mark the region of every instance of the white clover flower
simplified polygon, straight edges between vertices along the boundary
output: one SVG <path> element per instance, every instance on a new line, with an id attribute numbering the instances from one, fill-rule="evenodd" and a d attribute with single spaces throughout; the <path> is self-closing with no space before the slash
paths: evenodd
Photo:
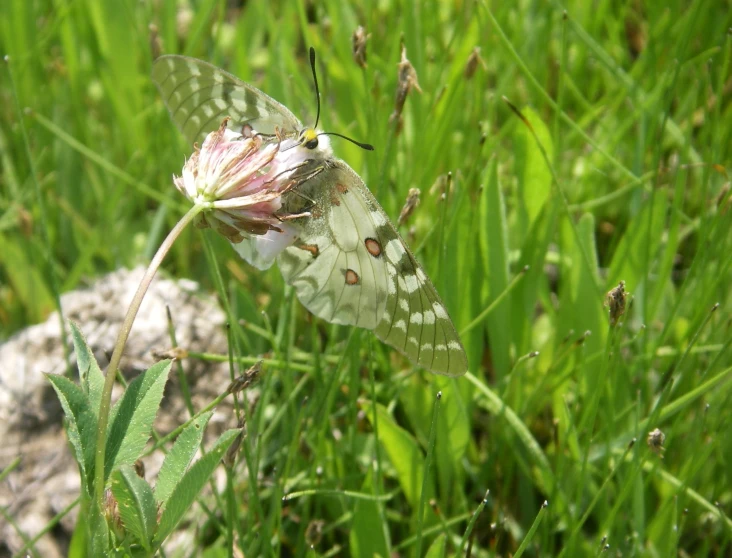
<path id="1" fill-rule="evenodd" d="M 281 149 L 282 142 L 278 139 L 264 138 L 256 134 L 237 134 L 227 128 L 228 117 L 216 131 L 209 133 L 202 145 L 185 163 L 181 176 L 174 178 L 174 182 L 179 191 L 194 204 L 202 205 L 205 209 L 196 217 L 196 225 L 201 228 L 211 227 L 235 244 L 240 243 L 248 235 L 266 235 L 269 231 L 285 233 L 283 220 L 290 217 L 276 214 L 282 208 L 282 195 L 297 184 L 296 173 L 303 165 L 305 158 L 300 149 Z M 289 244 L 294 237 L 290 234 L 284 234 Z"/>

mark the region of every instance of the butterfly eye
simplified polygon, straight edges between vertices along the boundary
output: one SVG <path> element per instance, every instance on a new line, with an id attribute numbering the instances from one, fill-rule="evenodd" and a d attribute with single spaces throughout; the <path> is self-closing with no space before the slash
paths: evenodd
<path id="1" fill-rule="evenodd" d="M 311 149 L 316 149 L 318 145 L 318 141 L 317 137 L 308 141 L 304 144 L 306 148 Z"/>

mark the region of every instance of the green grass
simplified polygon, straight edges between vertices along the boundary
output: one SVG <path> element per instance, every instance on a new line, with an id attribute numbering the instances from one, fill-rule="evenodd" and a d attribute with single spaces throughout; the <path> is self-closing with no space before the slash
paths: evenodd
<path id="1" fill-rule="evenodd" d="M 418 554 L 492 556 L 597 555 L 605 543 L 622 556 L 724 555 L 732 552 L 732 359 L 731 355 L 732 213 L 728 173 L 732 165 L 731 11 L 713 2 L 469 2 L 380 1 L 370 8 L 332 0 L 317 3 L 248 1 L 238 10 L 219 0 L 194 1 L 182 27 L 176 23 L 177 1 L 11 0 L 0 11 L 0 53 L 11 57 L 0 73 L 0 338 L 46 318 L 61 294 L 91 277 L 148 259 L 186 208 L 170 179 L 190 152 L 167 115 L 149 78 L 152 59 L 149 23 L 157 24 L 163 52 L 190 54 L 224 67 L 287 105 L 307 123 L 314 120 L 314 98 L 306 47 L 316 47 L 323 104 L 321 126 L 376 145 L 374 154 L 334 138 L 335 151 L 360 173 L 389 214 L 395 219 L 410 187 L 422 189 L 422 203 L 403 231 L 464 334 L 471 374 L 453 381 L 418 371 L 368 333 L 311 320 L 274 269 L 262 273 L 246 266 L 223 239 L 191 229 L 178 241 L 164 268 L 173 277 L 190 277 L 225 294 L 233 314 L 254 326 L 238 332 L 231 349 L 249 359 L 270 352 L 261 383 L 262 399 L 250 419 L 238 475 L 219 499 L 207 499 L 195 532 L 199 548 L 223 557 L 234 540 L 247 556 L 278 554 L 305 556 Z M 409 93 L 400 134 L 390 125 L 402 40 L 424 91 Z M 633 298 L 618 326 L 610 325 L 604 294 L 623 280 Z M 351 59 L 351 34 L 360 23 L 370 33 L 367 69 Z M 667 435 L 661 456 L 648 447 L 645 436 L 656 427 Z M 467 80 L 463 68 L 476 45 L 485 63 Z M 522 112 L 526 125 L 503 100 L 504 96 Z"/>

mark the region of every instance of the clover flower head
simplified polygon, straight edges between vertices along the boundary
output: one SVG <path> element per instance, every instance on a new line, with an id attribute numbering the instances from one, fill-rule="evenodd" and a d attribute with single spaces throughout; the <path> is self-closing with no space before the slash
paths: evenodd
<path id="1" fill-rule="evenodd" d="M 264 137 L 253 132 L 250 128 L 242 134 L 228 130 L 228 117 L 216 131 L 209 133 L 202 144 L 185 163 L 181 175 L 174 177 L 175 186 L 189 201 L 203 206 L 204 210 L 197 216 L 196 225 L 201 228 L 211 227 L 236 245 L 246 237 L 252 235 L 265 235 L 271 231 L 282 233 L 286 232 L 285 220 L 294 216 L 281 215 L 282 196 L 297 184 L 297 172 L 303 165 L 306 159 L 301 149 L 281 149 L 282 142 L 276 137 Z M 295 237 L 291 234 L 287 234 L 288 240 Z"/>

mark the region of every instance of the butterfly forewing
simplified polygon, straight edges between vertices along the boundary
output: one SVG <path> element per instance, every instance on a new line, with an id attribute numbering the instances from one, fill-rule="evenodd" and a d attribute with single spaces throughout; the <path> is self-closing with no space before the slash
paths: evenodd
<path id="1" fill-rule="evenodd" d="M 300 187 L 299 197 L 313 200 L 311 217 L 294 221 L 299 229 L 297 241 L 278 258 L 279 266 L 286 281 L 295 287 L 298 297 L 308 310 L 327 321 L 373 329 L 378 337 L 404 354 L 417 364 L 434 372 L 452 376 L 463 374 L 467 369 L 467 359 L 459 338 L 444 306 L 431 283 L 384 212 L 358 175 L 341 160 L 325 161 L 326 169 Z"/>
<path id="2" fill-rule="evenodd" d="M 201 60 L 175 55 L 167 55 L 157 58 L 153 65 L 152 76 L 170 113 L 173 120 L 190 143 L 203 142 L 207 133 L 217 129 L 225 117 L 230 117 L 229 129 L 240 130 L 247 123 L 261 133 L 272 134 L 277 127 L 286 131 L 299 131 L 302 126 L 298 119 L 284 106 L 257 89 L 243 82 L 232 75 Z"/>

